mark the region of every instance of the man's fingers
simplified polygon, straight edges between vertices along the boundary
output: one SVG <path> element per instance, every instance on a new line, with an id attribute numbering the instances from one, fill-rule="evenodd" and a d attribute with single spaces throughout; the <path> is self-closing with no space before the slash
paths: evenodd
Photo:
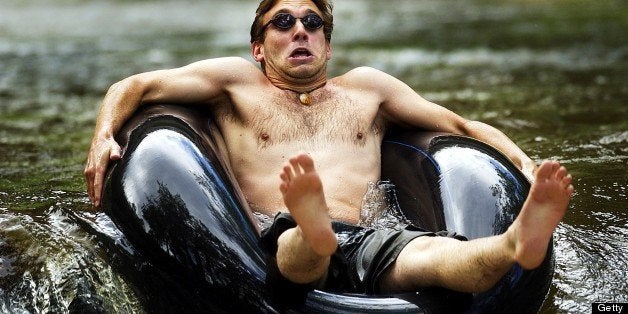
<path id="1" fill-rule="evenodd" d="M 105 177 L 105 173 L 108 165 L 111 160 L 119 160 L 121 157 L 121 148 L 115 140 L 111 139 L 109 140 L 99 141 L 92 145 L 85 170 L 85 175 L 87 186 L 87 191 L 90 199 L 94 206 L 99 207 L 101 202 L 102 192 Z"/>
<path id="2" fill-rule="evenodd" d="M 121 149 L 119 145 L 113 139 L 111 145 L 109 159 L 112 160 L 119 160 L 121 157 Z"/>
<path id="3" fill-rule="evenodd" d="M 93 204 L 94 201 L 94 190 L 93 185 L 94 181 L 93 180 L 93 176 L 90 175 L 88 178 L 88 194 L 90 199 Z"/>
<path id="4" fill-rule="evenodd" d="M 88 196 L 92 202 L 93 204 L 93 177 L 92 172 L 90 166 L 90 158 L 88 157 L 84 171 L 85 181 L 86 179 L 87 190 Z"/>
<path id="5" fill-rule="evenodd" d="M 94 205 L 94 206 L 99 207 L 102 193 L 102 188 L 104 176 L 104 171 L 99 169 L 98 169 L 95 174 L 93 184 L 93 197 L 92 201 Z"/>

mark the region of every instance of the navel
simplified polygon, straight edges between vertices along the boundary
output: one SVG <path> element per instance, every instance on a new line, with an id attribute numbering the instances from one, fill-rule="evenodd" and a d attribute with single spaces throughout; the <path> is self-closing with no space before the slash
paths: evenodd
<path id="1" fill-rule="evenodd" d="M 356 136 L 357 141 L 358 140 L 362 140 L 364 136 L 364 135 L 362 132 L 358 132 Z"/>

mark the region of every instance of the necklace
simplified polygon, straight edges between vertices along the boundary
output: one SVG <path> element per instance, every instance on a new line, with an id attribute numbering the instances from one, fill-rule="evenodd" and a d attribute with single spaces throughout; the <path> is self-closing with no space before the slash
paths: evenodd
<path id="1" fill-rule="evenodd" d="M 320 85 L 315 87 L 315 88 L 308 91 L 301 91 L 291 90 L 293 91 L 297 93 L 298 93 L 298 97 L 299 101 L 302 105 L 309 106 L 312 104 L 312 97 L 311 93 L 320 88 L 326 84 L 326 82 L 324 82 L 324 83 Z"/>
<path id="2" fill-rule="evenodd" d="M 306 105 L 307 106 L 311 105 L 312 99 L 312 97 L 309 92 L 304 92 L 299 94 L 299 100 L 302 105 Z"/>
<path id="3" fill-rule="evenodd" d="M 272 83 L 276 86 L 282 89 L 296 94 L 301 105 L 308 106 L 312 104 L 313 100 L 312 93 L 317 90 L 326 85 L 326 81 L 322 81 L 324 82 L 315 85 L 313 84 L 307 85 L 309 86 L 297 87 L 291 86 L 287 84 L 281 84 Z"/>

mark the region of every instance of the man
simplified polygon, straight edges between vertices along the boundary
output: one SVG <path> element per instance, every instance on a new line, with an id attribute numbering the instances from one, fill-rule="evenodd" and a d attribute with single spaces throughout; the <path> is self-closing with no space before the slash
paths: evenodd
<path id="1" fill-rule="evenodd" d="M 291 282 L 302 284 L 320 283 L 326 280 L 332 254 L 343 249 L 332 227 L 332 221 L 358 223 L 362 198 L 369 182 L 377 182 L 380 174 L 380 147 L 386 128 L 390 125 L 464 134 L 489 143 L 504 153 L 530 177 L 535 167 L 534 162 L 501 132 L 485 124 L 466 120 L 442 107 L 425 100 L 404 83 L 378 70 L 362 67 L 335 78 L 327 78 L 327 64 L 333 52 L 330 44 L 333 21 L 329 0 L 265 0 L 260 4 L 251 31 L 251 54 L 263 69 L 241 58 L 223 58 L 200 61 L 181 68 L 144 73 L 132 76 L 113 85 L 103 100 L 85 170 L 89 195 L 95 205 L 99 206 L 104 175 L 108 162 L 120 158 L 120 148 L 112 137 L 141 104 L 175 102 L 207 106 L 211 111 L 224 138 L 236 179 L 253 209 L 269 216 L 288 211 L 292 216 L 281 215 L 277 217 L 293 224 L 276 232 L 276 258 L 280 273 Z M 537 267 L 543 260 L 551 234 L 565 213 L 572 190 L 571 177 L 557 162 L 545 162 L 538 168 L 530 194 L 519 216 L 504 235 L 465 242 L 412 230 L 372 232 L 348 259 L 353 264 L 374 265 L 362 282 L 357 282 L 357 292 L 392 292 L 409 291 L 419 287 L 436 285 L 460 291 L 483 291 L 495 284 L 515 262 L 528 269 Z M 387 253 L 386 260 L 363 253 L 374 248 Z M 397 237 L 392 246 L 378 247 L 376 241 Z"/>

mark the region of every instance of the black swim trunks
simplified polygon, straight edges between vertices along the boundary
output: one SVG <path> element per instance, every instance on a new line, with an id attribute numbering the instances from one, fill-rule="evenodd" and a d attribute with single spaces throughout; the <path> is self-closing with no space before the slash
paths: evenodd
<path id="1" fill-rule="evenodd" d="M 441 236 L 454 238 L 460 240 L 467 240 L 464 237 L 448 231 L 434 232 L 426 231 L 412 225 L 408 226 L 401 230 L 389 229 L 377 230 L 335 221 L 331 224 L 338 237 L 338 249 L 332 257 L 326 281 L 318 289 L 331 292 L 358 293 L 374 294 L 379 292 L 379 282 L 382 275 L 396 259 L 404 247 L 412 240 L 421 236 Z M 262 231 L 262 244 L 273 259 L 276 254 L 278 237 L 285 231 L 297 225 L 289 213 L 280 213 L 275 216 L 272 226 Z"/>

